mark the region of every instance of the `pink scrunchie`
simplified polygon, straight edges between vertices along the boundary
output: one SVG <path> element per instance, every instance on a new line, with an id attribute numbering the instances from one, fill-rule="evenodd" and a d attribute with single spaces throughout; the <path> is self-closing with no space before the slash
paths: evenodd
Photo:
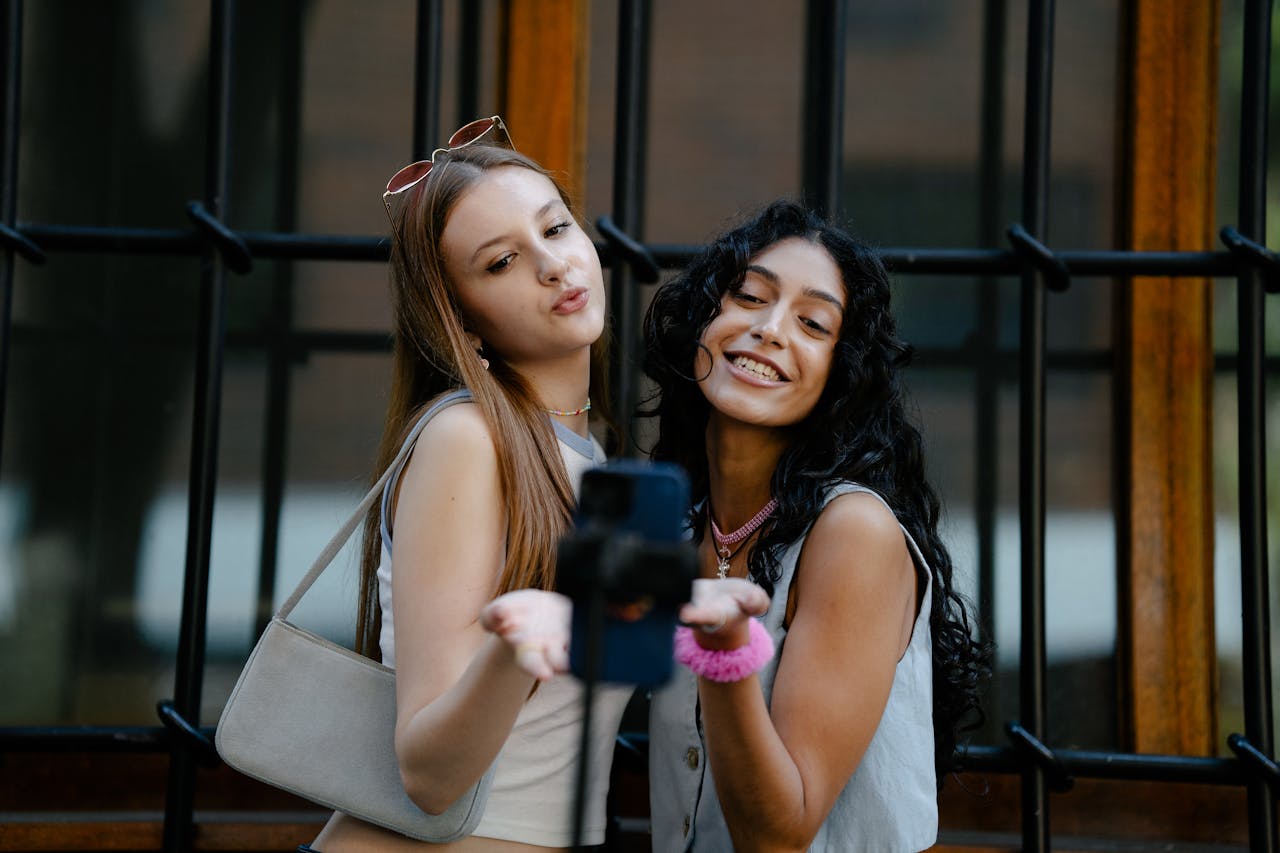
<path id="1" fill-rule="evenodd" d="M 708 650 L 699 645 L 691 628 L 682 626 L 676 629 L 674 645 L 674 657 L 677 662 L 685 666 L 695 674 L 716 682 L 732 682 L 741 680 L 758 671 L 772 658 L 775 650 L 772 638 L 760 622 L 753 618 L 749 620 L 749 643 L 731 650 Z"/>

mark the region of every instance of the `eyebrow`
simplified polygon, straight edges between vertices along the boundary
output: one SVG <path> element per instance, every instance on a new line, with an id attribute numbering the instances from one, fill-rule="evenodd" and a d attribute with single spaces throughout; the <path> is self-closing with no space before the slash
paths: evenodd
<path id="1" fill-rule="evenodd" d="M 840 299 L 825 291 L 812 287 L 805 287 L 802 291 L 804 296 L 827 302 L 834 306 L 843 314 L 845 306 Z M 746 272 L 752 272 L 764 278 L 776 286 L 781 284 L 779 276 L 773 271 L 766 267 L 756 264 L 751 264 L 746 267 Z"/>
<path id="2" fill-rule="evenodd" d="M 478 246 L 469 260 L 469 263 L 474 263 L 479 255 L 484 251 L 494 245 L 509 239 L 509 235 L 504 233 L 493 238 Z M 550 200 L 535 212 L 533 219 L 539 219 L 552 209 L 558 205 L 563 206 L 563 201 L 557 197 Z"/>

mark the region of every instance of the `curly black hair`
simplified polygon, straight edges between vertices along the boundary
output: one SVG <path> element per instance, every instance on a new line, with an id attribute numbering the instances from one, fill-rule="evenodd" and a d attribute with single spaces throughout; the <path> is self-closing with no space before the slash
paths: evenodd
<path id="1" fill-rule="evenodd" d="M 954 768 L 957 736 L 981 724 L 980 690 L 989 671 L 990 647 L 975 634 L 968 604 L 953 586 L 953 563 L 938 532 L 940 502 L 926 478 L 921 434 L 907 415 L 901 369 L 909 362 L 912 348 L 897 336 L 886 269 L 876 253 L 798 203 L 775 201 L 748 221 L 712 241 L 679 276 L 657 290 L 644 319 L 646 349 L 643 370 L 658 387 L 640 415 L 660 418 L 652 458 L 679 463 L 689 472 L 695 506 L 692 528 L 699 540 L 705 531 L 708 470 L 705 436 L 709 407 L 694 372 L 702 334 L 719 312 L 723 294 L 741 287 L 748 263 L 763 250 L 786 238 L 802 238 L 826 250 L 841 272 L 847 301 L 827 385 L 813 411 L 793 429 L 793 435 L 772 476 L 770 489 L 779 506 L 748 553 L 750 577 L 772 594 L 781 572 L 779 559 L 785 548 L 805 534 L 822 510 L 828 488 L 836 481 L 854 481 L 881 494 L 919 547 L 932 572 L 933 593 L 931 614 L 935 759 L 939 783 Z"/>

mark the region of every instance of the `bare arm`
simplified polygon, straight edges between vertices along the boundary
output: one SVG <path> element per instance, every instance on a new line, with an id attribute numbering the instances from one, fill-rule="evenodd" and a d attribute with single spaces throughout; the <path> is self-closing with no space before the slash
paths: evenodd
<path id="1" fill-rule="evenodd" d="M 440 412 L 424 430 L 401 480 L 395 512 L 393 563 L 393 600 L 397 679 L 396 749 L 407 794 L 428 813 L 442 811 L 483 774 L 501 749 L 535 680 L 517 664 L 515 647 L 523 637 L 509 626 L 509 613 L 499 608 L 487 612 L 487 626 L 498 633 L 487 633 L 481 618 L 494 593 L 504 557 L 505 519 L 495 451 L 481 413 L 474 406 L 458 405 Z M 555 594 L 525 591 L 511 595 L 534 599 L 534 608 L 555 609 Z"/>
<path id="2" fill-rule="evenodd" d="M 850 494 L 830 502 L 808 536 L 799 565 L 796 608 L 775 680 L 771 709 L 766 707 L 757 676 L 731 683 L 698 681 L 708 752 L 721 805 L 737 850 L 805 850 L 857 767 L 879 723 L 892 685 L 895 668 L 910 639 L 916 604 L 916 577 L 903 535 L 893 515 L 871 496 Z M 719 632 L 699 638 L 709 647 L 734 647 L 746 643 L 746 620 L 735 620 Z"/>

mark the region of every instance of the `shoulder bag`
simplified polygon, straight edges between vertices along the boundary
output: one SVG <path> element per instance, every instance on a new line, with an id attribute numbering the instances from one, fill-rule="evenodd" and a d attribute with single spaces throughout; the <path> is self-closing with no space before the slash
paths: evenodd
<path id="1" fill-rule="evenodd" d="M 221 759 L 241 773 L 352 816 L 418 840 L 442 843 L 468 836 L 480 821 L 494 773 L 492 766 L 463 796 L 440 815 L 426 814 L 410 800 L 403 787 L 394 746 L 396 711 L 394 670 L 292 624 L 287 620 L 294 607 L 332 560 L 378 498 L 390 475 L 405 461 L 423 427 L 436 412 L 455 400 L 442 398 L 418 421 L 395 460 L 320 554 L 304 578 L 279 609 L 256 644 L 224 708 L 214 736 Z"/>

